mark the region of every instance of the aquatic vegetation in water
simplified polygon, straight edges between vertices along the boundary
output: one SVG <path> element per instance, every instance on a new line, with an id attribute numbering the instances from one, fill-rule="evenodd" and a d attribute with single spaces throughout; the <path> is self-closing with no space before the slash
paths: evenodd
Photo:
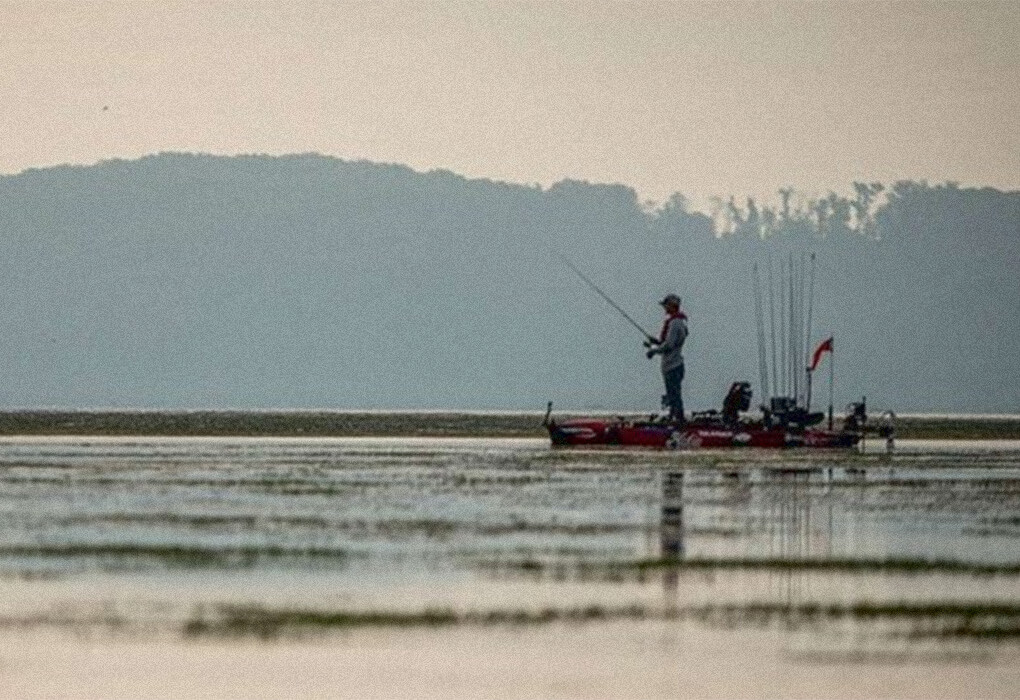
<path id="1" fill-rule="evenodd" d="M 865 602 L 845 604 L 807 602 L 798 604 L 770 603 L 716 604 L 665 607 L 641 605 L 611 607 L 595 605 L 563 608 L 473 610 L 458 612 L 451 608 L 416 611 L 384 610 L 328 610 L 221 605 L 211 613 L 199 609 L 181 628 L 185 638 L 218 637 L 252 637 L 266 639 L 348 631 L 363 628 L 432 628 L 462 625 L 483 626 L 518 626 L 622 620 L 673 620 L 690 619 L 723 626 L 764 625 L 779 622 L 792 629 L 804 625 L 851 620 L 861 623 L 895 622 L 901 626 L 875 629 L 879 633 L 890 637 L 925 638 L 961 638 L 989 642 L 1020 641 L 1020 605 L 1013 603 L 979 602 L 936 602 L 927 603 Z"/>
<path id="2" fill-rule="evenodd" d="M 480 564 L 481 568 L 497 571 L 519 571 L 529 573 L 538 573 L 553 569 L 561 573 L 565 568 L 589 579 L 602 573 L 610 578 L 629 571 L 638 573 L 656 570 L 682 571 L 687 570 L 741 570 L 824 571 L 844 573 L 903 573 L 926 574 L 936 573 L 993 576 L 1020 576 L 1020 563 L 994 564 L 948 560 L 931 560 L 904 558 L 876 559 L 730 558 L 692 558 L 666 558 L 625 561 L 556 563 L 552 564 L 535 560 L 487 562 Z"/>
<path id="3" fill-rule="evenodd" d="M 1020 510 L 1020 450 L 905 451 L 892 455 L 766 451 L 681 453 L 552 451 L 544 441 L 352 439 L 102 439 L 16 438 L 0 444 L 0 590 L 7 603 L 0 626 L 130 634 L 269 639 L 370 629 L 446 629 L 458 626 L 499 627 L 643 620 L 739 629 L 798 630 L 811 640 L 841 645 L 848 639 L 910 649 L 1017 643 L 1020 555 L 1016 513 Z"/>
<path id="4" fill-rule="evenodd" d="M 250 567 L 276 559 L 290 558 L 319 559 L 341 562 L 349 556 L 348 551 L 322 548 L 291 548 L 272 545 L 221 547 L 185 546 L 181 545 L 111 544 L 76 543 L 52 545 L 0 545 L 0 561 L 6 558 L 37 558 L 42 559 L 57 558 L 119 561 L 144 559 L 155 560 L 169 568 L 231 567 L 236 568 Z"/>
<path id="5" fill-rule="evenodd" d="M 262 638 L 274 638 L 285 635 L 297 635 L 303 632 L 341 631 L 369 627 L 443 627 L 456 625 L 499 626 L 517 626 L 547 624 L 555 622 L 586 622 L 616 619 L 643 619 L 650 614 L 640 606 L 613 608 L 594 606 L 561 609 L 547 608 L 533 611 L 501 609 L 458 613 L 450 609 L 428 610 L 413 612 L 371 610 L 367 611 L 330 611 L 291 609 L 276 609 L 248 606 L 222 606 L 211 616 L 199 611 L 194 618 L 185 623 L 182 629 L 183 636 L 190 638 L 209 636 L 250 636 Z"/>

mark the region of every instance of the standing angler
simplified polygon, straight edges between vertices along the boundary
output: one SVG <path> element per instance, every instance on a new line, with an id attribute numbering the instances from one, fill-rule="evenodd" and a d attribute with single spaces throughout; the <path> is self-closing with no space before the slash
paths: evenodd
<path id="1" fill-rule="evenodd" d="M 668 294 L 658 303 L 665 308 L 666 317 L 658 339 L 651 338 L 646 344 L 650 348 L 645 355 L 650 359 L 657 354 L 662 354 L 661 366 L 665 387 L 670 420 L 678 424 L 684 424 L 684 412 L 682 396 L 682 382 L 685 372 L 684 359 L 681 351 L 688 333 L 687 316 L 681 309 L 681 298 L 674 294 Z"/>

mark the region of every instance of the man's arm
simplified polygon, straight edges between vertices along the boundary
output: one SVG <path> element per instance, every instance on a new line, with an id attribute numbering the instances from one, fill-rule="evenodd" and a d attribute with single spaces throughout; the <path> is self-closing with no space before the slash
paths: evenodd
<path id="1" fill-rule="evenodd" d="M 645 354 L 650 358 L 657 354 L 663 354 L 682 347 L 684 343 L 688 333 L 686 321 L 681 318 L 674 318 L 669 324 L 665 340 L 659 346 L 652 349 Z"/>

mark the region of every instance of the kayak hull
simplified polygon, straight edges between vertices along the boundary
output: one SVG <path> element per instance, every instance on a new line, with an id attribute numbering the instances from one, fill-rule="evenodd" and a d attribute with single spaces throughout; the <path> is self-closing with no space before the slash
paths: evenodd
<path id="1" fill-rule="evenodd" d="M 790 429 L 786 427 L 739 423 L 735 425 L 687 423 L 681 426 L 666 422 L 632 421 L 616 418 L 582 418 L 556 422 L 548 422 L 547 426 L 553 446 L 576 447 L 630 447 L 652 449 L 729 448 L 769 448 L 773 449 L 803 447 L 811 448 L 844 449 L 856 447 L 861 438 L 860 433 L 849 431 L 832 431 L 818 428 Z"/>

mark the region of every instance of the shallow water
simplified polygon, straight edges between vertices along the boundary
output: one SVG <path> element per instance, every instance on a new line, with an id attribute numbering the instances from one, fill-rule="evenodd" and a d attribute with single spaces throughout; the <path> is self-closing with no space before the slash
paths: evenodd
<path id="1" fill-rule="evenodd" d="M 1020 442 L 901 442 L 891 456 L 878 441 L 861 453 L 775 451 L 665 452 L 551 450 L 542 439 L 11 438 L 0 440 L 0 623 L 8 636 L 46 633 L 151 643 L 233 639 L 331 640 L 338 634 L 468 627 L 514 644 L 505 630 L 537 626 L 637 624 L 634 630 L 699 630 L 729 635 L 736 650 L 763 630 L 788 664 L 816 663 L 818 652 L 831 662 L 945 653 L 1006 669 L 1018 658 L 1020 624 Z"/>

